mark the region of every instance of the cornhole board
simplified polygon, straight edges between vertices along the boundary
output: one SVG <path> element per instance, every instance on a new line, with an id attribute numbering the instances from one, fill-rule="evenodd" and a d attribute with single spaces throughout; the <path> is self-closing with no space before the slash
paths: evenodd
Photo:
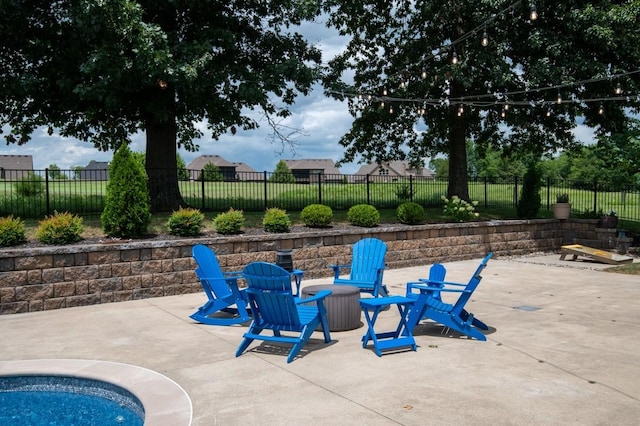
<path id="1" fill-rule="evenodd" d="M 577 244 L 567 245 L 561 246 L 561 253 L 560 260 L 565 260 L 566 255 L 572 255 L 575 261 L 579 256 L 583 256 L 595 261 L 603 263 L 616 265 L 620 264 L 633 263 L 633 258 L 629 256 L 621 255 L 602 250 L 584 246 Z"/>

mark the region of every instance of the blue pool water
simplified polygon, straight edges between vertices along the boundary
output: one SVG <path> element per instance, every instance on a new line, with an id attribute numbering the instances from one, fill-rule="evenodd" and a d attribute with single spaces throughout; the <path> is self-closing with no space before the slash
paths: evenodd
<path id="1" fill-rule="evenodd" d="M 0 376 L 0 425 L 33 426 L 72 426 L 105 425 L 142 426 L 144 422 L 144 410 L 142 404 L 134 395 L 122 388 L 109 383 L 95 380 L 60 376 Z"/>

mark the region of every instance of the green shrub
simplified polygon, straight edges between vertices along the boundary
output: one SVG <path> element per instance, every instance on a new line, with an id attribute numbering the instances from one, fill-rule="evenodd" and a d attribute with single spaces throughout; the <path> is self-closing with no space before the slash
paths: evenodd
<path id="1" fill-rule="evenodd" d="M 266 210 L 265 214 L 262 221 L 263 227 L 266 232 L 281 233 L 285 233 L 290 231 L 291 221 L 285 210 L 277 208 L 271 208 Z"/>
<path id="2" fill-rule="evenodd" d="M 329 226 L 333 218 L 333 213 L 331 207 L 320 204 L 310 204 L 303 209 L 300 215 L 301 220 L 303 221 L 306 226 L 313 227 L 325 227 Z"/>
<path id="3" fill-rule="evenodd" d="M 55 213 L 39 222 L 39 226 L 36 228 L 35 235 L 39 242 L 46 244 L 66 244 L 76 242 L 82 239 L 81 235 L 83 231 L 82 218 L 67 212 L 61 213 Z"/>
<path id="4" fill-rule="evenodd" d="M 201 230 L 202 222 L 204 220 L 204 216 L 198 209 L 188 208 L 185 209 L 181 208 L 177 211 L 174 211 L 169 218 L 167 224 L 167 229 L 171 235 L 184 236 L 196 236 L 200 234 Z"/>
<path id="5" fill-rule="evenodd" d="M 394 190 L 396 197 L 400 200 L 409 200 L 415 195 L 413 190 L 410 184 L 406 183 L 402 183 L 397 185 Z"/>
<path id="6" fill-rule="evenodd" d="M 16 181 L 15 186 L 17 194 L 21 196 L 30 197 L 41 195 L 44 191 L 44 180 L 41 176 L 37 175 L 30 171 L 27 176 L 20 179 Z"/>
<path id="7" fill-rule="evenodd" d="M 230 208 L 227 212 L 218 214 L 214 219 L 213 223 L 215 230 L 219 233 L 224 235 L 239 234 L 242 232 L 242 227 L 245 221 L 243 211 Z"/>
<path id="8" fill-rule="evenodd" d="M 459 222 L 472 219 L 479 216 L 479 213 L 475 212 L 475 207 L 478 203 L 477 201 L 473 201 L 470 203 L 454 195 L 449 200 L 444 194 L 441 198 L 444 202 L 444 214 Z"/>
<path id="9" fill-rule="evenodd" d="M 531 219 L 537 216 L 541 207 L 541 199 L 540 190 L 542 186 L 542 174 L 539 166 L 536 161 L 530 161 L 524 176 L 521 197 L 516 207 L 516 211 L 518 218 L 524 218 Z"/>
<path id="10" fill-rule="evenodd" d="M 374 206 L 366 204 L 358 204 L 360 205 L 355 205 L 350 208 L 347 213 L 347 219 L 352 225 L 366 227 L 374 227 L 378 225 L 380 220 L 380 214 Z"/>
<path id="11" fill-rule="evenodd" d="M 109 168 L 109 179 L 106 186 L 105 207 L 101 216 L 101 220 L 104 232 L 110 237 L 142 237 L 146 232 L 151 220 L 149 197 L 146 172 L 140 162 L 136 161 L 126 143 L 123 143 L 115 153 Z"/>
<path id="12" fill-rule="evenodd" d="M 425 214 L 424 208 L 421 205 L 414 202 L 405 202 L 398 207 L 396 211 L 397 218 L 401 223 L 406 224 L 412 225 L 421 223 L 424 220 Z"/>
<path id="13" fill-rule="evenodd" d="M 24 222 L 19 218 L 15 218 L 11 215 L 7 217 L 0 217 L 0 247 L 7 247 L 16 245 L 26 241 L 25 234 L 25 229 Z"/>

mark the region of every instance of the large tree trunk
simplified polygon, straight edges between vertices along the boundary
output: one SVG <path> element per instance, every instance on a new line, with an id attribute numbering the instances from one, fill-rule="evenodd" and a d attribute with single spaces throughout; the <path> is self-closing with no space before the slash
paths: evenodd
<path id="1" fill-rule="evenodd" d="M 169 212 L 177 209 L 184 204 L 178 186 L 176 132 L 175 114 L 171 114 L 167 119 L 162 120 L 151 114 L 146 119 L 146 136 L 147 140 L 146 155 L 146 169 L 149 181 L 148 186 L 152 212 Z M 168 110 L 172 112 L 171 106 Z"/>
<path id="2" fill-rule="evenodd" d="M 467 124 L 464 112 L 460 115 L 458 112 L 459 105 L 451 105 L 450 108 L 450 138 L 449 145 L 449 179 L 447 195 L 450 198 L 455 195 L 467 201 L 470 201 L 468 190 L 467 155 L 466 150 L 466 144 Z M 451 89 L 451 97 L 455 98 L 461 96 L 463 90 L 458 83 L 452 82 Z"/>

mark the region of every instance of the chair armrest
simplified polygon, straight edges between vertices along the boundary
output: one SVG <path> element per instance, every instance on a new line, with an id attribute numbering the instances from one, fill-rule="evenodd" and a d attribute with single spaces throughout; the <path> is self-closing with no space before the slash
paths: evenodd
<path id="1" fill-rule="evenodd" d="M 223 276 L 226 278 L 238 278 L 242 277 L 242 272 L 240 271 L 232 271 L 228 272 L 223 272 Z"/>
<path id="2" fill-rule="evenodd" d="M 465 286 L 468 284 L 466 283 L 462 283 L 443 281 L 431 280 L 427 278 L 419 278 L 419 281 L 424 282 L 437 283 L 440 285 L 448 285 L 461 286 Z"/>
<path id="3" fill-rule="evenodd" d="M 332 268 L 334 272 L 334 279 L 338 279 L 340 274 L 341 269 L 351 267 L 351 265 L 328 265 L 328 267 Z"/>
<path id="4" fill-rule="evenodd" d="M 418 278 L 419 281 L 422 282 L 438 283 L 440 285 L 454 285 L 465 286 L 468 284 L 464 283 L 456 283 L 449 281 L 444 281 L 432 280 L 428 278 Z"/>
<path id="5" fill-rule="evenodd" d="M 327 296 L 331 295 L 332 291 L 330 290 L 321 290 L 313 296 L 308 298 L 302 299 L 300 299 L 295 301 L 296 305 L 309 303 L 324 300 Z"/>
<path id="6" fill-rule="evenodd" d="M 416 282 L 407 282 L 407 290 L 413 289 L 433 291 L 437 291 L 442 289 L 444 285 L 440 282 L 432 281 L 420 281 Z"/>

